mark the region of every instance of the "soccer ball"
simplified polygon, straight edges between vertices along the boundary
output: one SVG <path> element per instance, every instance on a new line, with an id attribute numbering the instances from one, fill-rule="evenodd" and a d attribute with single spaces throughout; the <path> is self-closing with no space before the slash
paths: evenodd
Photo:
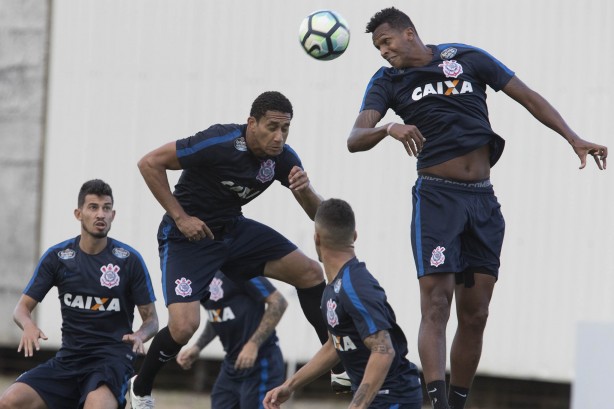
<path id="1" fill-rule="evenodd" d="M 312 13 L 303 19 L 299 29 L 299 41 L 305 51 L 312 57 L 319 60 L 331 60 L 336 58 L 343 54 L 349 45 L 350 35 L 349 25 L 343 17 L 334 11 L 330 10 L 319 10 Z"/>

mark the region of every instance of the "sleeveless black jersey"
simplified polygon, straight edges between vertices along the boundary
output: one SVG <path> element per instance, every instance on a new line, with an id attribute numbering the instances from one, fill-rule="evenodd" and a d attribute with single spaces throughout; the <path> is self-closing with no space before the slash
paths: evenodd
<path id="1" fill-rule="evenodd" d="M 277 179 L 283 185 L 289 187 L 288 175 L 293 166 L 302 166 L 299 156 L 286 144 L 281 154 L 275 157 L 260 158 L 251 153 L 247 147 L 245 136 L 247 124 L 217 124 L 190 137 L 176 141 L 177 156 L 183 171 L 173 193 L 187 213 L 207 222 L 217 219 L 231 218 L 241 215 L 241 207 L 251 201 L 265 190 Z"/>
<path id="2" fill-rule="evenodd" d="M 433 166 L 463 155 L 484 145 L 490 144 L 490 162 L 493 167 L 503 152 L 504 140 L 493 131 L 489 121 L 486 100 L 486 85 L 497 91 L 504 87 L 514 75 L 512 71 L 485 51 L 468 45 L 448 43 L 450 44 L 429 45 L 433 52 L 433 60 L 425 66 L 402 69 L 383 67 L 375 73 L 368 84 L 360 111 L 367 110 L 376 110 L 383 116 L 390 107 L 405 123 L 415 125 L 426 139 L 423 149 L 417 158 L 417 169 Z"/>
<path id="3" fill-rule="evenodd" d="M 227 367 L 232 368 L 243 346 L 251 337 L 259 325 L 265 312 L 265 304 L 264 299 L 277 290 L 265 277 L 256 277 L 248 281 L 233 281 L 218 271 L 209 286 L 210 298 L 202 304 L 208 315 L 208 319 L 213 326 L 223 346 L 226 355 L 224 360 Z M 277 348 L 278 340 L 275 330 L 269 338 L 262 343 L 259 349 L 259 356 L 264 355 L 269 348 Z"/>
<path id="4" fill-rule="evenodd" d="M 135 305 L 144 305 L 155 302 L 154 292 L 148 270 L 140 254 L 129 246 L 111 238 L 103 251 L 95 255 L 84 253 L 79 247 L 80 235 L 49 248 L 41 258 L 29 283 L 23 292 L 40 303 L 53 286 L 57 286 L 62 318 L 62 343 L 57 357 L 82 356 L 93 354 L 103 354 L 116 355 L 120 352 L 132 355 L 132 345 L 121 342 L 123 335 L 132 333 Z"/>
<path id="5" fill-rule="evenodd" d="M 354 258 L 345 264 L 335 278 L 325 288 L 322 299 L 321 309 L 338 355 L 350 378 L 354 389 L 358 387 L 363 377 L 371 352 L 362 341 L 366 338 L 382 330 L 387 330 L 396 353 L 388 373 L 378 395 L 379 400 L 394 402 L 412 402 L 421 399 L 420 382 L 416 366 L 405 358 L 408 352 L 406 337 L 397 323 L 394 312 L 388 302 L 384 290 L 366 268 L 365 264 Z"/>

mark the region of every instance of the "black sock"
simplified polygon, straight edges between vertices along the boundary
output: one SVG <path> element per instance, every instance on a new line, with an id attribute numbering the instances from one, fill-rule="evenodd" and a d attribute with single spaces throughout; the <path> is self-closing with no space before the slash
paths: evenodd
<path id="1" fill-rule="evenodd" d="M 133 389 L 136 395 L 140 396 L 151 395 L 154 379 L 161 368 L 170 360 L 174 358 L 179 352 L 183 345 L 176 343 L 170 333 L 167 326 L 157 333 L 152 342 L 146 356 L 140 369 L 137 377 L 134 382 Z"/>
<path id="2" fill-rule="evenodd" d="M 464 409 L 465 404 L 468 396 L 469 390 L 468 388 L 459 387 L 454 385 L 450 385 L 450 388 L 448 398 L 450 409 Z"/>
<path id="3" fill-rule="evenodd" d="M 329 337 L 326 325 L 324 321 L 320 307 L 323 293 L 326 284 L 323 280 L 323 282 L 313 287 L 307 288 L 298 288 L 296 289 L 300 305 L 306 318 L 314 328 L 321 343 L 322 344 L 326 343 Z M 345 371 L 344 367 L 339 363 L 331 370 L 337 374 Z"/>
<path id="4" fill-rule="evenodd" d="M 449 409 L 449 408 L 446 396 L 446 385 L 445 380 L 438 380 L 429 383 L 425 386 L 432 405 L 432 409 Z"/>

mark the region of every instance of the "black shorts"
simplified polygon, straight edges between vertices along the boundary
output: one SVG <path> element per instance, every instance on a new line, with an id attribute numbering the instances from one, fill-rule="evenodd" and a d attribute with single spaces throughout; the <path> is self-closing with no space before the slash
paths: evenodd
<path id="1" fill-rule="evenodd" d="M 411 233 L 412 247 L 418 278 L 432 273 L 457 273 L 457 282 L 470 281 L 473 273 L 477 272 L 489 274 L 497 278 L 500 265 L 500 257 L 504 235 L 505 222 L 492 186 L 489 180 L 473 182 L 461 182 L 423 175 L 418 178 L 412 191 L 413 199 L 413 213 L 411 225 Z"/>
<path id="2" fill-rule="evenodd" d="M 285 379 L 285 366 L 280 347 L 271 348 L 264 354 L 260 352 L 254 367 L 248 370 L 238 372 L 233 369 L 226 370 L 226 366 L 234 364 L 225 361 L 213 387 L 211 395 L 212 408 L 227 408 L 258 409 L 262 407 L 262 403 L 267 392 L 283 383 Z M 236 376 L 242 372 L 246 373 L 242 376 Z"/>
<path id="3" fill-rule="evenodd" d="M 215 240 L 207 238 L 197 241 L 189 241 L 174 224 L 168 222 L 164 219 L 158 232 L 159 252 L 161 264 L 163 293 L 166 305 L 181 302 L 201 301 L 208 298 L 208 287 L 218 269 L 233 280 L 247 280 L 263 274 L 266 262 L 282 258 L 297 249 L 295 245 L 275 230 L 263 224 L 241 216 L 216 229 Z"/>
<path id="4" fill-rule="evenodd" d="M 50 409 L 82 408 L 88 394 L 104 384 L 108 387 L 116 398 L 120 409 L 126 407 L 126 401 L 125 397 L 129 380 L 134 373 L 132 360 L 125 357 L 106 356 L 97 358 L 86 358 L 82 360 L 66 359 L 55 357 L 20 375 L 16 380 L 32 387 L 41 397 Z"/>

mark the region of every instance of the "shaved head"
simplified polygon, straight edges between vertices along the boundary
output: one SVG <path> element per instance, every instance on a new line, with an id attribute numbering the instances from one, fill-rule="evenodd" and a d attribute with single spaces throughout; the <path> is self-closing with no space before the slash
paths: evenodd
<path id="1" fill-rule="evenodd" d="M 355 238 L 355 218 L 354 213 L 350 205 L 343 200 L 334 198 L 323 201 L 318 208 L 315 217 L 316 234 L 320 236 L 321 244 L 329 248 L 345 248 L 353 245 Z"/>

